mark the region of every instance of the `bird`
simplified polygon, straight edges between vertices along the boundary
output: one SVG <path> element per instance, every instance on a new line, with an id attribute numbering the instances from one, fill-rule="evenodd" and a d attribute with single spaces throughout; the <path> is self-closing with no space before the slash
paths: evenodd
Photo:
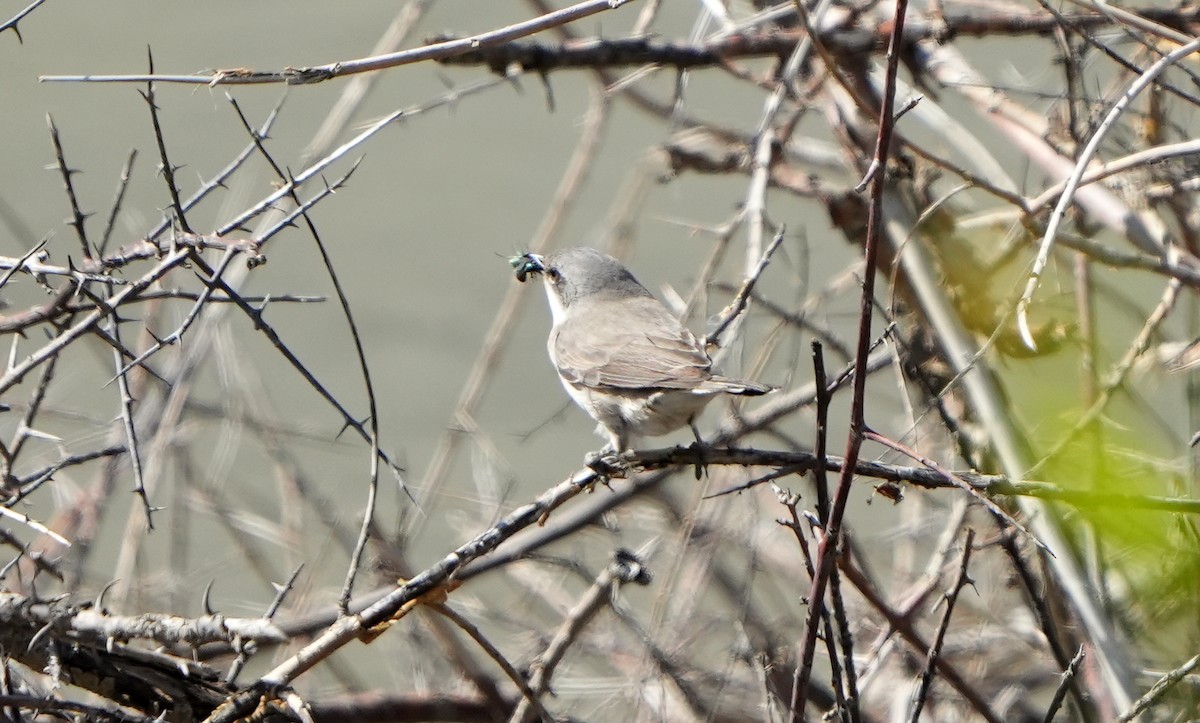
<path id="1" fill-rule="evenodd" d="M 598 423 L 596 432 L 609 440 L 603 452 L 618 455 L 628 453 L 634 440 L 644 436 L 660 436 L 689 425 L 698 445 L 702 444 L 694 419 L 713 398 L 720 394 L 756 396 L 775 390 L 771 386 L 722 376 L 713 372 L 713 362 L 701 341 L 616 258 L 590 247 L 570 247 L 545 256 L 528 252 L 508 259 L 521 283 L 530 275 L 541 275 L 552 315 L 552 327 L 547 344 L 548 354 L 569 397 Z"/>

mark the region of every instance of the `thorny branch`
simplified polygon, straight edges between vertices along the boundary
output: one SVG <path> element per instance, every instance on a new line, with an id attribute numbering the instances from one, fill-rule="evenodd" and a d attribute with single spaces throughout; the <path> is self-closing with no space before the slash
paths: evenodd
<path id="1" fill-rule="evenodd" d="M 624 37 L 624 0 L 587 0 L 559 10 L 531 0 L 532 20 L 340 63 L 175 74 L 48 76 L 42 80 L 143 83 L 167 210 L 138 208 L 136 149 L 126 152 L 101 234 L 85 229 L 92 189 L 69 161 L 82 142 L 74 119 L 50 121 L 52 153 L 69 214 L 67 240 L 24 231 L 0 265 L 10 356 L 0 375 L 2 489 L 0 543 L 12 555 L 1 568 L 0 716 L 17 719 L 45 711 L 115 720 L 394 716 L 463 717 L 553 718 L 583 710 L 597 679 L 617 681 L 601 716 L 874 720 L 889 718 L 1110 720 L 1195 704 L 1170 686 L 1194 673 L 1195 658 L 1164 675 L 1138 676 L 1129 659 L 1165 670 L 1179 663 L 1138 632 L 1156 628 L 1195 648 L 1196 470 L 1180 430 L 1200 429 L 1200 403 L 1185 358 L 1200 333 L 1193 307 L 1200 284 L 1193 70 L 1187 65 L 1200 25 L 1197 8 L 1029 5 L 906 7 L 702 2 L 689 37 L 673 40 L 663 3 L 644 0 Z M 533 74 L 540 79 L 551 123 L 580 116 L 555 83 L 592 82 L 591 109 L 533 246 L 554 244 L 590 205 L 588 178 L 615 158 L 607 135 L 631 108 L 656 125 L 602 232 L 619 249 L 654 237 L 693 290 L 671 299 L 691 319 L 722 305 L 712 337 L 737 337 L 721 353 L 753 352 L 755 376 L 782 389 L 725 415 L 708 448 L 643 447 L 612 468 L 584 469 L 537 495 L 533 464 L 574 465 L 511 443 L 504 422 L 523 426 L 542 397 L 509 359 L 524 322 L 516 290 L 498 304 L 488 288 L 468 288 L 473 307 L 496 315 L 452 413 L 422 421 L 443 430 L 414 494 L 422 513 L 377 485 L 381 460 L 410 491 L 377 425 L 394 410 L 367 370 L 378 337 L 340 252 L 351 240 L 310 213 L 332 195 L 358 200 L 347 179 L 388 128 L 421 134 L 420 115 L 450 107 L 458 120 Z M 155 93 L 158 85 L 308 84 L 419 63 L 443 73 L 448 92 L 360 124 L 340 145 L 289 170 L 290 150 L 269 137 L 282 105 L 254 128 L 233 102 L 249 141 L 211 178 L 189 181 L 182 134 L 194 100 Z M 325 300 L 281 289 L 246 291 L 247 273 L 273 255 L 292 262 L 296 245 L 271 240 L 300 221 L 315 241 L 353 347 L 329 346 L 354 369 L 307 360 L 296 340 L 308 335 L 278 303 Z M 964 39 L 1042 44 L 1063 56 L 1026 88 L 971 66 Z M 280 423 L 263 379 L 276 365 L 367 445 L 305 428 L 317 411 Z M 683 241 L 642 222 L 666 216 L 654 180 L 686 189 L 722 183 L 724 224 L 692 209 Z M 393 244 L 379 265 L 416 256 L 406 220 L 414 198 L 396 191 L 369 207 Z M 966 539 L 957 577 L 941 614 L 932 602 L 941 574 L 909 578 L 927 541 L 941 539 L 927 569 L 942 570 L 953 539 Z M 368 455 L 367 514 L 347 509 L 365 476 L 325 472 L 323 451 L 354 447 Z M 115 381 L 116 402 L 97 409 L 71 386 L 92 361 L 88 345 L 105 350 L 102 381 Z M 324 697 L 327 684 L 372 690 L 371 654 L 407 662 L 390 672 L 395 695 Z M 1094 318 L 1084 324 L 1047 292 L 1065 258 Z M 1097 368 L 1110 368 L 1047 416 L 1043 400 L 1069 394 L 1081 336 Z M 813 336 L 854 363 L 826 379 L 819 349 L 812 383 L 797 351 Z M 264 587 L 262 618 L 231 617 L 211 609 L 226 594 L 243 606 L 257 590 L 240 582 L 239 565 Z M 435 240 L 450 279 L 478 250 L 460 243 L 456 217 Z M 104 521 L 130 509 L 116 575 L 105 556 Z M 631 560 L 670 569 L 650 586 L 632 588 Z M 714 110 L 701 100 L 716 85 L 751 106 Z M 48 699 L 64 682 L 94 692 L 89 702 Z M 441 162 L 456 178 L 491 173 L 481 158 L 468 175 L 453 153 Z M 272 649 L 275 667 L 247 681 L 248 660 Z M 827 437 L 849 422 L 846 455 L 829 455 Z M 258 191 L 218 211 L 214 198 L 241 185 Z M 668 482 L 702 463 L 711 477 L 694 486 Z M 339 604 L 321 570 L 347 567 Z M 639 547 L 594 576 L 600 552 Z M 348 378 L 365 383 L 365 405 L 341 396 Z M 256 157 L 273 169 L 272 186 L 249 178 Z M 581 18 L 599 18 L 608 37 L 580 35 Z M 795 544 L 777 546 L 776 501 Z M 246 451 L 263 452 L 274 468 L 250 472 Z M 427 697 L 406 692 L 411 680 L 438 681 Z M 413 304 L 396 283 L 385 311 Z M 1072 456 L 1085 430 L 1094 466 Z M 969 569 L 982 594 L 957 599 Z M 403 354 L 424 350 L 422 334 L 407 333 Z M 0 25 L 15 32 L 41 0 Z M 345 125 L 362 97 L 330 112 Z M 1147 276 L 1166 286 L 1158 300 L 1146 298 Z M 4 228 L 27 229 L 2 202 Z M 143 512 L 112 494 L 133 487 Z M 1018 65 L 1029 46 L 1004 46 Z M 1049 522 L 1067 531 L 1043 540 Z M 889 692 L 915 687 L 911 702 Z M 420 178 L 431 194 L 443 178 Z"/>

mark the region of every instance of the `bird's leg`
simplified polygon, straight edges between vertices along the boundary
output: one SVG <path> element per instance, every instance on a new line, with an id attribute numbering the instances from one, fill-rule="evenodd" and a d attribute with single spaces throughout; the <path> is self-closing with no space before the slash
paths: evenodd
<path id="1" fill-rule="evenodd" d="M 602 481 L 606 483 L 609 478 L 616 477 L 624 477 L 629 469 L 629 465 L 623 461 L 619 455 L 613 453 L 607 445 L 598 451 L 591 451 L 585 454 L 584 464 L 602 477 Z"/>
<path id="2" fill-rule="evenodd" d="M 614 430 L 601 423 L 597 430 L 609 436 L 610 441 L 601 450 L 590 452 L 585 455 L 585 465 L 592 469 L 605 478 L 627 476 L 632 466 L 622 456 L 628 446 L 628 435 L 624 427 Z"/>
<path id="3" fill-rule="evenodd" d="M 703 473 L 707 473 L 706 452 L 707 447 L 701 437 L 693 417 L 688 419 L 688 424 L 694 436 L 695 441 L 692 447 L 697 456 L 695 467 L 695 476 L 696 480 L 700 480 Z"/>

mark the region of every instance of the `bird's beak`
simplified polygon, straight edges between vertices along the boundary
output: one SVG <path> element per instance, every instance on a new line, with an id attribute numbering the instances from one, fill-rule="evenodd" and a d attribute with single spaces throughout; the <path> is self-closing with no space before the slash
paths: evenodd
<path id="1" fill-rule="evenodd" d="M 537 274 L 545 271 L 544 259 L 541 255 L 530 253 L 527 253 L 509 258 L 509 263 L 515 270 L 515 274 L 518 281 L 524 283 L 528 274 Z"/>

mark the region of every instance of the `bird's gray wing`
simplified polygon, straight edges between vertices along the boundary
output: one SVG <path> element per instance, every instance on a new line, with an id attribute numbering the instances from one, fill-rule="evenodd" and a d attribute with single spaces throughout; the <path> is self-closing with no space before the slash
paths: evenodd
<path id="1" fill-rule="evenodd" d="M 701 385 L 711 378 L 711 361 L 693 334 L 652 297 L 624 299 L 575 308 L 567 320 L 558 325 L 551 342 L 554 359 L 559 372 L 566 381 L 598 389 L 690 389 Z"/>

